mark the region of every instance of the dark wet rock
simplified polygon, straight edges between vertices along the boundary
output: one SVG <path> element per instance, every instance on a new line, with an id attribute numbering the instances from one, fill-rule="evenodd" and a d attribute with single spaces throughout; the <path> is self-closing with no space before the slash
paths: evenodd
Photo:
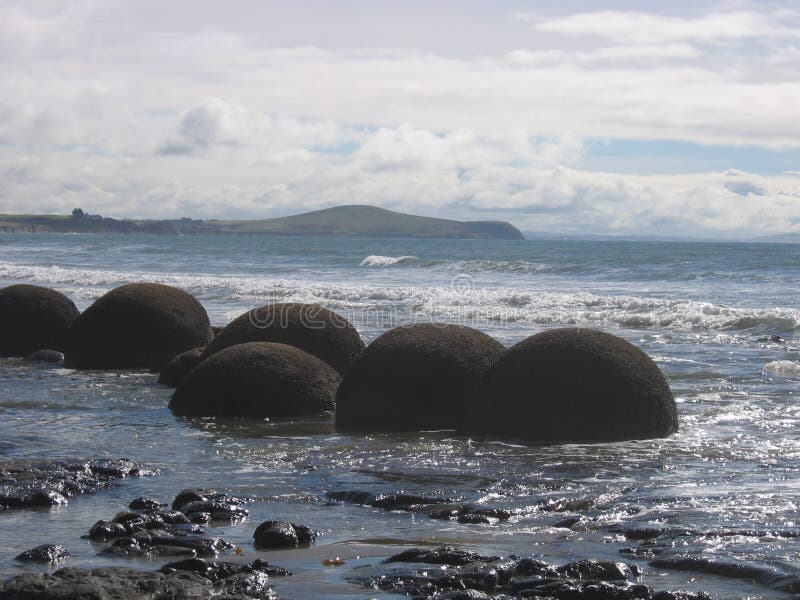
<path id="1" fill-rule="evenodd" d="M 157 510 L 165 505 L 154 498 L 146 498 L 142 497 L 131 501 L 131 503 L 127 507 L 133 510 Z"/>
<path id="2" fill-rule="evenodd" d="M 491 524 L 491 519 L 486 516 L 472 513 L 460 514 L 457 519 L 458 523 L 465 524 Z"/>
<path id="3" fill-rule="evenodd" d="M 112 598 L 116 600 L 204 600 L 214 598 L 221 600 L 263 600 L 278 599 L 269 585 L 269 576 L 267 572 L 251 565 L 235 565 L 224 563 L 210 563 L 206 571 L 176 569 L 168 565 L 158 572 L 140 572 L 125 568 L 111 567 L 90 569 L 72 568 L 63 568 L 53 573 L 37 574 L 22 574 L 0 585 L 0 597 L 4 600 L 105 600 Z"/>
<path id="4" fill-rule="evenodd" d="M 476 399 L 483 377 L 505 350 L 504 346 L 486 334 L 465 326 L 450 324 L 416 324 L 390 330 L 372 342 L 341 382 L 337 396 L 336 428 L 343 431 L 416 431 L 424 429 L 461 429 L 467 409 Z"/>
<path id="5" fill-rule="evenodd" d="M 572 516 L 561 520 L 553 524 L 553 527 L 570 529 L 575 525 L 583 521 L 583 517 L 579 516 Z"/>
<path id="6" fill-rule="evenodd" d="M 583 511 L 594 506 L 595 500 L 591 498 L 560 498 L 556 499 L 550 498 L 539 502 L 537 509 L 543 512 L 553 512 L 557 513 L 566 512 L 574 512 Z"/>
<path id="7" fill-rule="evenodd" d="M 800 577 L 782 571 L 770 566 L 733 561 L 729 559 L 709 556 L 688 555 L 658 557 L 647 563 L 653 567 L 708 574 L 723 577 L 753 581 L 779 591 L 791 593 L 800 593 Z"/>
<path id="8" fill-rule="evenodd" d="M 265 521 L 258 526 L 253 535 L 255 547 L 265 549 L 279 549 L 305 547 L 310 545 L 315 542 L 316 535 L 311 529 L 306 526 L 289 523 L 274 521 Z"/>
<path id="9" fill-rule="evenodd" d="M 712 600 L 711 596 L 703 592 L 666 591 L 660 591 L 653 594 L 650 600 Z"/>
<path id="10" fill-rule="evenodd" d="M 95 523 L 85 537 L 97 542 L 112 542 L 102 552 L 106 554 L 125 556 L 175 556 L 194 557 L 199 556 L 212 557 L 233 546 L 220 538 L 209 536 L 184 513 L 176 510 L 150 510 L 145 512 L 123 512 L 116 514 L 112 521 L 102 520 Z M 199 503 L 212 504 L 217 501 L 208 499 L 202 502 L 197 501 L 181 505 L 185 509 Z M 235 504 L 218 502 L 228 509 L 246 512 Z M 183 493 L 182 499 L 194 498 L 194 494 L 187 491 Z M 214 494 L 209 497 L 228 498 L 225 494 Z"/>
<path id="11" fill-rule="evenodd" d="M 376 496 L 368 505 L 387 510 L 402 510 L 407 511 L 412 510 L 418 507 L 439 504 L 449 504 L 458 500 L 453 498 L 432 496 L 423 496 L 414 494 L 400 493 L 394 493 Z"/>
<path id="12" fill-rule="evenodd" d="M 484 556 L 477 553 L 449 546 L 432 549 L 425 549 L 415 548 L 407 550 L 388 558 L 383 561 L 385 563 L 393 563 L 397 562 L 445 565 L 453 565 L 457 566 L 464 565 L 476 562 L 491 562 L 499 559 L 499 557 L 493 556 Z"/>
<path id="13" fill-rule="evenodd" d="M 648 587 L 635 582 L 640 573 L 637 567 L 610 561 L 582 560 L 559 566 L 553 566 L 533 558 L 521 558 L 514 556 L 507 558 L 490 557 L 453 547 L 442 547 L 433 549 L 412 548 L 385 560 L 384 564 L 409 563 L 409 567 L 396 567 L 385 573 L 358 575 L 350 580 L 367 588 L 393 592 L 431 600 L 450 598 L 478 599 L 487 597 L 498 598 L 532 598 L 574 600 L 707 600 L 704 593 L 678 591 L 653 594 Z M 438 565 L 423 568 L 414 565 Z"/>
<path id="14" fill-rule="evenodd" d="M 767 336 L 761 337 L 756 340 L 758 342 L 763 342 L 777 344 L 785 344 L 787 340 L 778 335 Z"/>
<path id="15" fill-rule="evenodd" d="M 27 461 L 17 461 L 6 463 L 0 463 L 0 509 L 11 509 L 59 506 L 67 503 L 69 498 L 82 494 L 113 487 L 117 480 L 155 473 L 127 459 L 98 459 L 87 461 L 60 461 L 47 463 Z"/>
<path id="16" fill-rule="evenodd" d="M 334 369 L 314 356 L 297 348 L 283 344 L 254 342 L 228 347 L 205 359 L 185 377 L 173 395 L 169 406 L 175 413 L 193 415 L 255 417 L 259 418 L 293 416 L 333 410 L 339 377 Z"/>
<path id="17" fill-rule="evenodd" d="M 497 571 L 489 565 L 478 563 L 472 563 L 462 566 L 423 570 L 398 569 L 387 574 L 372 578 L 355 578 L 356 581 L 367 587 L 409 595 L 422 595 L 429 596 L 443 591 L 473 589 L 480 591 L 493 591 L 498 587 L 499 579 Z"/>
<path id="18" fill-rule="evenodd" d="M 212 336 L 206 311 L 196 299 L 185 291 L 165 285 L 152 283 L 132 283 L 112 290 L 93 303 L 73 324 L 68 333 L 65 346 L 66 367 L 82 369 L 114 369 L 137 368 L 159 369 L 180 352 L 207 344 Z"/>
<path id="19" fill-rule="evenodd" d="M 237 497 L 207 489 L 195 489 L 193 490 L 184 490 L 177 495 L 171 505 L 174 510 L 184 514 L 191 522 L 200 523 L 206 523 L 210 521 L 224 521 L 237 522 L 249 515 L 249 511 L 242 507 L 249 499 Z"/>
<path id="20" fill-rule="evenodd" d="M 55 350 L 49 350 L 45 349 L 35 351 L 25 356 L 24 360 L 28 362 L 41 362 L 55 364 L 60 364 L 64 362 L 64 355 L 62 352 Z"/>
<path id="21" fill-rule="evenodd" d="M 161 522 L 168 525 L 183 525 L 191 523 L 191 519 L 183 513 L 179 511 L 163 510 L 159 510 L 157 511 L 148 511 L 148 516 Z"/>
<path id="22" fill-rule="evenodd" d="M 471 514 L 488 517 L 492 519 L 496 519 L 500 521 L 505 521 L 511 518 L 515 514 L 508 510 L 497 508 L 475 507 L 471 507 L 469 510 L 469 514 Z"/>
<path id="23" fill-rule="evenodd" d="M 540 578 L 555 578 L 558 574 L 555 567 L 546 563 L 543 561 L 531 558 L 523 558 L 516 564 L 515 575 L 522 577 L 529 577 L 536 576 Z"/>
<path id="24" fill-rule="evenodd" d="M 33 285 L 21 284 L 9 286 L 0 290 L 0 357 L 23 357 L 42 349 L 63 350 L 65 337 L 68 330 L 80 313 L 72 301 L 61 293 L 51 289 Z"/>
<path id="25" fill-rule="evenodd" d="M 148 532 L 140 530 L 132 535 L 115 539 L 111 545 L 104 549 L 101 553 L 122 556 L 164 556 L 213 557 L 225 550 L 231 549 L 233 545 L 217 537 L 211 537 L 201 533 L 193 533 L 177 530 L 168 531 L 154 530 Z"/>
<path id="26" fill-rule="evenodd" d="M 563 577 L 573 579 L 615 581 L 633 581 L 639 574 L 638 568 L 634 566 L 632 567 L 624 563 L 609 561 L 599 561 L 590 559 L 569 563 L 557 568 L 557 572 Z"/>
<path id="27" fill-rule="evenodd" d="M 241 520 L 249 515 L 249 511 L 234 503 L 224 501 L 212 500 L 192 502 L 183 506 L 181 511 L 191 520 L 194 515 L 199 514 L 209 514 L 211 521 L 225 521 L 236 522 Z"/>
<path id="28" fill-rule="evenodd" d="M 209 500 L 209 497 L 217 493 L 212 490 L 183 490 L 174 498 L 171 505 L 172 509 L 182 511 L 183 507 L 193 502 L 203 502 Z"/>
<path id="29" fill-rule="evenodd" d="M 54 563 L 63 561 L 71 556 L 64 546 L 51 544 L 45 544 L 24 552 L 15 557 L 16 561 L 31 562 Z"/>
<path id="30" fill-rule="evenodd" d="M 437 505 L 430 511 L 421 511 L 428 514 L 429 518 L 440 520 L 447 520 L 456 519 L 460 516 L 468 513 L 470 507 L 462 505 L 448 506 L 441 508 Z"/>
<path id="31" fill-rule="evenodd" d="M 684 528 L 672 528 L 648 525 L 639 525 L 630 527 L 615 525 L 609 528 L 609 531 L 613 533 L 621 533 L 627 539 L 633 541 L 648 541 L 660 538 L 671 539 L 682 537 L 704 535 L 704 533 Z"/>
<path id="32" fill-rule="evenodd" d="M 240 316 L 225 327 L 208 346 L 203 356 L 203 360 L 226 348 L 249 342 L 265 342 L 286 344 L 300 349 L 325 362 L 343 376 L 363 352 L 364 344 L 355 328 L 343 317 L 316 304 L 280 303 L 263 306 Z"/>
<path id="33" fill-rule="evenodd" d="M 598 581 L 543 581 L 536 579 L 532 580 L 521 580 L 513 582 L 511 586 L 511 591 L 524 597 L 549 598 L 560 600 L 649 600 L 651 596 L 650 590 L 646 585 L 627 583 L 613 583 Z"/>
<path id="34" fill-rule="evenodd" d="M 173 387 L 177 387 L 186 375 L 201 362 L 205 347 L 197 347 L 180 353 L 175 356 L 160 370 L 158 382 Z"/>
<path id="35" fill-rule="evenodd" d="M 212 557 L 225 550 L 233 548 L 232 544 L 220 538 L 208 536 L 204 534 L 191 534 L 159 532 L 151 532 L 149 540 L 152 545 L 157 548 L 163 546 L 188 548 L 194 550 L 198 556 Z"/>
<path id="36" fill-rule="evenodd" d="M 171 573 L 180 571 L 197 573 L 213 581 L 217 581 L 238 573 L 248 573 L 261 572 L 273 577 L 280 576 L 289 576 L 293 574 L 284 568 L 272 566 L 265 560 L 259 559 L 245 565 L 239 565 L 231 563 L 206 561 L 200 558 L 192 558 L 166 564 L 159 570 L 164 573 Z"/>
<path id="37" fill-rule="evenodd" d="M 197 524 L 207 524 L 211 522 L 212 518 L 211 513 L 205 512 L 197 512 L 192 514 L 190 518 L 190 522 Z"/>
<path id="38" fill-rule="evenodd" d="M 483 592 L 473 589 L 467 589 L 465 590 L 460 590 L 434 594 L 426 597 L 426 600 L 497 600 L 505 597 L 491 596 Z"/>
<path id="39" fill-rule="evenodd" d="M 510 438 L 540 443 L 565 442 L 600 442 L 665 437 L 676 431 L 678 426 L 676 406 L 669 385 L 656 364 L 641 350 L 623 339 L 604 332 L 581 328 L 553 329 L 530 337 L 508 350 L 486 375 L 483 397 L 473 407 L 467 419 L 467 432 L 476 435 Z"/>
<path id="40" fill-rule="evenodd" d="M 121 537 L 127 534 L 127 530 L 124 525 L 105 520 L 100 520 L 91 527 L 87 535 L 88 539 L 99 541 L 109 540 Z"/>
<path id="41" fill-rule="evenodd" d="M 459 499 L 448 497 L 419 495 L 400 492 L 396 493 L 377 495 L 363 491 L 344 490 L 327 492 L 326 497 L 330 500 L 340 502 L 347 502 L 369 506 L 391 511 L 400 511 L 427 514 L 431 519 L 445 520 L 454 519 L 464 524 L 490 524 L 496 521 L 506 521 L 515 513 L 504 509 L 463 504 L 453 504 Z"/>
<path id="42" fill-rule="evenodd" d="M 332 491 L 327 493 L 326 497 L 333 501 L 342 502 L 346 502 L 355 504 L 370 505 L 375 501 L 377 495 L 364 491 L 345 490 L 341 491 Z"/>

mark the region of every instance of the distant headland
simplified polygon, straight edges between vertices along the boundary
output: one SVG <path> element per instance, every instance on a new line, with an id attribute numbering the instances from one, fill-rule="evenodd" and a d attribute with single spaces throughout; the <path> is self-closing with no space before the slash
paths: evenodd
<path id="1" fill-rule="evenodd" d="M 522 233 L 510 223 L 502 221 L 459 221 L 406 214 L 368 205 L 344 205 L 286 217 L 256 220 L 203 220 L 187 218 L 163 220 L 133 219 L 118 219 L 88 214 L 78 207 L 69 215 L 0 215 L 0 232 L 29 233 L 83 233 L 181 235 L 262 235 L 307 236 L 475 239 L 495 239 L 518 240 L 525 239 Z"/>

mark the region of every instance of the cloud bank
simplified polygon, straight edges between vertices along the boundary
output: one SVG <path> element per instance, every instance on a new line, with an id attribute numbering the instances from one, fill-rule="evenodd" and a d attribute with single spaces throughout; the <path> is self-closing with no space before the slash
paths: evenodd
<path id="1" fill-rule="evenodd" d="M 181 217 L 265 217 L 345 203 L 371 203 L 395 209 L 460 218 L 504 218 L 527 230 L 675 235 L 749 235 L 800 230 L 800 178 L 790 172 L 758 172 L 745 163 L 709 169 L 700 164 L 717 150 L 746 149 L 800 163 L 800 60 L 800 15 L 788 4 L 738 4 L 735 11 L 693 4 L 670 14 L 649 11 L 647 2 L 637 11 L 598 11 L 594 2 L 562 14 L 519 11 L 530 3 L 501 3 L 463 16 L 457 6 L 389 8 L 366 3 L 343 14 L 319 3 L 308 15 L 275 3 L 239 3 L 228 9 L 216 3 L 172 4 L 161 12 L 155 2 L 74 2 L 57 10 L 49 3 L 9 1 L 0 9 L 0 212 L 66 212 L 76 206 L 114 216 Z M 653 154 L 605 162 L 594 155 L 597 140 L 614 145 L 630 140 L 649 143 Z M 677 165 L 658 153 L 661 142 L 686 144 L 693 152 Z"/>

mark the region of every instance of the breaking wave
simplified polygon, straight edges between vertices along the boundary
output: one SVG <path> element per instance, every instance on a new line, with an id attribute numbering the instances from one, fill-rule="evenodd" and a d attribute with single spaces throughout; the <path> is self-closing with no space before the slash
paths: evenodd
<path id="1" fill-rule="evenodd" d="M 360 266 L 388 266 L 400 264 L 416 263 L 420 260 L 415 256 L 402 256 L 396 257 L 377 255 L 371 255 L 363 259 Z"/>
<path id="2" fill-rule="evenodd" d="M 464 260 L 424 260 L 412 255 L 406 256 L 397 256 L 369 255 L 361 261 L 360 266 L 383 267 L 397 265 L 412 265 L 418 267 L 436 268 L 442 270 L 449 270 L 461 272 L 506 272 L 510 273 L 569 272 L 577 267 L 568 265 L 556 266 L 521 260 L 490 260 L 486 259 Z"/>
<path id="3" fill-rule="evenodd" d="M 274 301 L 318 303 L 343 313 L 355 323 L 385 322 L 428 319 L 458 322 L 474 326 L 517 323 L 540 326 L 572 325 L 650 330 L 655 329 L 686 331 L 716 330 L 739 333 L 753 330 L 780 333 L 800 330 L 800 309 L 735 307 L 694 300 L 626 295 L 601 295 L 588 292 L 567 292 L 525 289 L 503 289 L 468 286 L 360 285 L 341 282 L 321 282 L 252 276 L 156 273 L 47 267 L 0 263 L 0 279 L 33 282 L 57 287 L 77 299 L 91 300 L 113 287 L 127 283 L 149 281 L 171 285 L 188 290 L 202 301 L 227 305 L 226 311 L 240 306 L 242 312 L 255 305 Z"/>
<path id="4" fill-rule="evenodd" d="M 800 363 L 788 360 L 779 360 L 770 362 L 765 365 L 765 371 L 773 373 L 785 377 L 800 377 Z"/>

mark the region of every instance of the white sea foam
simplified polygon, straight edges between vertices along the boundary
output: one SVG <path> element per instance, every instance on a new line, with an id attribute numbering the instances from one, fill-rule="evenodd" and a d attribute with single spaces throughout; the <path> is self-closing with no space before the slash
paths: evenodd
<path id="1" fill-rule="evenodd" d="M 364 258 L 360 264 L 363 266 L 379 267 L 416 262 L 419 260 L 416 256 L 401 256 L 397 257 L 378 255 L 371 255 Z"/>
<path id="2" fill-rule="evenodd" d="M 784 377 L 792 377 L 790 378 L 800 377 L 800 363 L 788 360 L 779 360 L 770 362 L 765 365 L 765 371 L 777 374 Z"/>
<path id="3" fill-rule="evenodd" d="M 381 267 L 396 265 L 409 264 L 420 267 L 435 268 L 463 272 L 503 272 L 522 273 L 547 272 L 559 272 L 572 267 L 563 267 L 551 266 L 540 263 L 520 260 L 456 260 L 424 259 L 411 255 L 397 256 L 369 255 L 361 261 L 360 266 Z"/>
<path id="4" fill-rule="evenodd" d="M 538 290 L 502 289 L 457 285 L 448 287 L 401 285 L 359 285 L 342 282 L 322 282 L 249 276 L 156 273 L 32 266 L 0 262 L 0 279 L 31 282 L 58 287 L 73 297 L 89 300 L 116 286 L 132 282 L 152 281 L 187 289 L 201 300 L 231 305 L 227 310 L 232 314 L 239 305 L 242 313 L 250 307 L 274 301 L 319 303 L 341 312 L 357 323 L 434 319 L 460 322 L 478 327 L 494 323 L 518 323 L 541 326 L 570 325 L 689 331 L 738 332 L 757 327 L 785 331 L 800 330 L 800 310 L 793 308 L 742 308 L 684 299 L 622 295 L 600 295 L 587 292 L 557 292 Z"/>

